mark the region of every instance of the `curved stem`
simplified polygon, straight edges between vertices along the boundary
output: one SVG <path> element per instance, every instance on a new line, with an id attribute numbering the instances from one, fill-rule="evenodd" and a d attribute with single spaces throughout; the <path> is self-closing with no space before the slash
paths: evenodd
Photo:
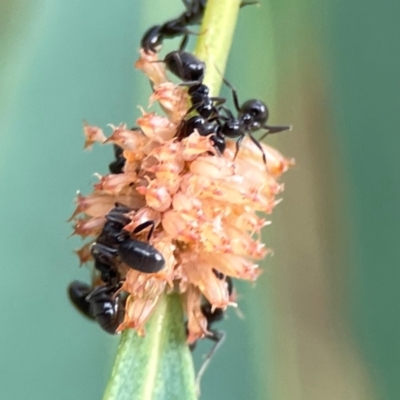
<path id="1" fill-rule="evenodd" d="M 208 0 L 203 21 L 201 26 L 200 33 L 195 52 L 196 56 L 206 63 L 207 70 L 204 82 L 209 88 L 211 96 L 217 96 L 221 86 L 223 77 L 232 41 L 241 2 L 241 0 Z"/>

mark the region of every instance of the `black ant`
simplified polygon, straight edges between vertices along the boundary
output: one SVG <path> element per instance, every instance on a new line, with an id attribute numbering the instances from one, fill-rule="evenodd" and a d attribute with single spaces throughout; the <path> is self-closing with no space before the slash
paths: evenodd
<path id="1" fill-rule="evenodd" d="M 146 273 L 154 273 L 159 271 L 165 267 L 165 260 L 161 253 L 148 243 L 131 238 L 129 233 L 124 230 L 124 226 L 130 222 L 129 218 L 124 215 L 132 209 L 117 203 L 115 207 L 105 216 L 107 220 L 100 235 L 92 246 L 91 252 L 95 260 L 95 268 L 101 272 L 101 277 L 103 281 L 107 282 L 116 277 L 117 272 L 114 267 L 115 263 L 117 257 L 129 267 L 136 270 Z M 134 229 L 133 233 L 136 234 L 151 226 L 148 237 L 149 241 L 154 229 L 154 221 L 146 221 Z"/>
<path id="2" fill-rule="evenodd" d="M 213 132 L 215 138 L 214 143 L 219 143 L 218 150 L 225 147 L 223 137 L 237 139 L 235 158 L 246 133 L 262 153 L 264 163 L 266 164 L 266 157 L 259 141 L 252 136 L 252 133 L 262 128 L 268 130 L 260 140 L 262 140 L 266 135 L 279 132 L 290 129 L 290 126 L 273 126 L 265 125 L 269 117 L 269 112 L 265 103 L 260 100 L 254 99 L 248 100 L 240 106 L 237 93 L 233 87 L 228 81 L 224 79 L 224 83 L 231 89 L 233 98 L 234 105 L 239 116 L 235 118 L 231 111 L 221 105 L 227 100 L 217 97 L 209 97 L 209 90 L 207 86 L 202 83 L 205 73 L 205 64 L 193 55 L 183 51 L 173 51 L 166 56 L 164 60 L 167 69 L 179 78 L 185 82 L 183 84 L 189 86 L 188 93 L 191 99 L 192 105 L 188 112 L 196 111 L 203 119 L 195 117 L 183 122 L 177 137 L 185 137 L 193 131 L 192 128 L 196 128 L 201 135 L 208 135 Z M 221 110 L 225 112 L 226 116 L 220 114 Z"/>
<path id="3" fill-rule="evenodd" d="M 212 134 L 210 139 L 214 147 L 221 155 L 225 150 L 226 146 L 225 137 L 219 133 L 220 127 L 217 122 L 207 121 L 201 116 L 194 116 L 186 120 L 183 120 L 179 128 L 178 135 L 178 139 L 182 139 L 190 135 L 196 129 L 201 136 L 208 136 Z"/>
<path id="4" fill-rule="evenodd" d="M 188 92 L 192 104 L 187 113 L 188 114 L 195 110 L 199 115 L 192 117 L 187 120 L 183 120 L 178 132 L 178 138 L 182 138 L 186 137 L 196 129 L 200 135 L 205 136 L 215 134 L 211 138 L 214 146 L 221 155 L 224 151 L 226 146 L 224 135 L 219 134 L 220 126 L 218 122 L 219 112 L 215 105 L 224 103 L 225 99 L 217 97 L 209 97 L 209 90 L 207 86 L 202 83 L 205 72 L 205 64 L 191 53 L 180 51 L 173 51 L 168 54 L 163 61 L 166 65 L 167 69 L 183 81 L 182 85 L 188 86 Z"/>
<path id="5" fill-rule="evenodd" d="M 172 51 L 166 55 L 165 59 L 161 61 L 165 63 L 168 70 L 184 82 L 180 85 L 188 86 L 188 93 L 190 97 L 192 105 L 188 112 L 188 114 L 195 110 L 201 117 L 207 119 L 220 116 L 216 106 L 225 103 L 226 99 L 218 97 L 209 97 L 209 88 L 202 83 L 205 75 L 205 63 L 192 54 L 184 51 Z"/>
<path id="6" fill-rule="evenodd" d="M 89 285 L 79 281 L 73 281 L 68 287 L 68 294 L 71 302 L 81 314 L 88 318 L 97 322 L 103 330 L 111 334 L 115 334 L 118 327 L 122 321 L 124 316 L 124 302 L 120 295 L 115 296 L 116 291 L 120 288 L 120 284 L 100 286 L 93 290 Z"/>
<path id="7" fill-rule="evenodd" d="M 180 47 L 181 50 L 185 48 L 188 42 L 189 34 L 195 34 L 187 28 L 187 26 L 200 24 L 206 6 L 207 0 L 182 0 L 186 8 L 186 11 L 176 18 L 166 22 L 161 25 L 157 25 L 153 26 L 146 31 L 141 40 L 141 46 L 145 51 L 147 53 L 151 52 L 156 53 L 158 46 L 162 45 L 164 39 L 171 39 L 178 36 L 183 35 L 183 38 Z M 243 7 L 247 5 L 258 4 L 258 1 L 245 1 L 241 3 L 240 7 Z"/>
<path id="8" fill-rule="evenodd" d="M 176 18 L 166 22 L 163 24 L 154 26 L 148 29 L 141 39 L 141 46 L 145 51 L 147 53 L 151 52 L 156 53 L 157 47 L 161 45 L 164 39 L 168 38 L 168 39 L 183 35 L 183 37 L 180 48 L 185 48 L 188 41 L 188 35 L 192 32 L 187 29 L 187 26 L 199 24 L 203 15 L 207 0 L 191 0 L 193 1 L 183 0 L 186 10 L 186 11 Z"/>
<path id="9" fill-rule="evenodd" d="M 206 64 L 191 53 L 179 50 L 180 51 L 173 51 L 169 53 L 165 56 L 164 60 L 156 61 L 154 62 L 162 62 L 166 64 L 166 68 L 172 73 L 180 79 L 185 82 L 191 83 L 192 82 L 197 83 L 201 83 L 204 78 L 206 65 Z"/>
<path id="10" fill-rule="evenodd" d="M 240 105 L 236 91 L 230 83 L 225 79 L 223 79 L 225 84 L 231 89 L 233 98 L 234 105 L 238 114 L 237 118 L 235 118 L 231 111 L 225 107 L 221 106 L 218 110 L 222 110 L 226 113 L 226 117 L 220 116 L 221 120 L 225 122 L 221 125 L 220 134 L 233 139 L 237 138 L 235 158 L 239 150 L 240 145 L 246 134 L 247 134 L 254 144 L 259 148 L 262 153 L 264 164 L 266 164 L 266 157 L 264 152 L 260 143 L 268 134 L 276 133 L 291 129 L 291 126 L 273 126 L 265 125 L 269 117 L 269 111 L 265 103 L 257 99 L 251 99 Z M 252 133 L 260 129 L 265 129 L 266 131 L 262 137 L 258 140 L 253 137 Z"/>
<path id="11" fill-rule="evenodd" d="M 91 306 L 91 311 L 93 316 L 102 329 L 111 334 L 115 334 L 118 327 L 123 322 L 125 308 L 124 307 L 124 303 L 119 294 L 115 296 L 116 291 L 120 288 L 120 284 L 116 285 L 110 286 L 100 286 L 90 293 L 87 299 Z"/>

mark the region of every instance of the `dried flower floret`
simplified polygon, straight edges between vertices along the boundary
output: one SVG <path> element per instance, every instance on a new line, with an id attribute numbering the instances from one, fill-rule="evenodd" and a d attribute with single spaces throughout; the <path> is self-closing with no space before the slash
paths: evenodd
<path id="1" fill-rule="evenodd" d="M 154 87 L 150 102 L 159 101 L 167 116 L 161 116 L 143 111 L 137 122 L 140 129 L 130 131 L 125 124 L 111 127 L 112 133 L 107 139 L 100 128 L 85 124 L 84 131 L 86 139 L 85 147 L 91 146 L 94 142 L 115 144 L 122 148 L 125 161 L 123 173 L 98 176 L 99 182 L 94 185 L 93 193 L 87 196 L 77 195 L 77 208 L 72 217 L 75 222 L 74 234 L 94 240 L 103 227 L 106 215 L 118 202 L 133 210 L 126 214 L 130 222 L 123 228 L 134 235 L 135 228 L 147 221 L 154 221 L 154 229 L 149 243 L 162 254 L 165 260 L 165 268 L 156 273 L 148 274 L 129 268 L 121 262 L 117 267 L 124 280 L 121 290 L 128 293 L 124 320 L 117 330 L 132 328 L 143 334 L 145 324 L 162 294 L 173 290 L 181 292 L 188 322 L 188 342 L 191 343 L 207 334 L 207 321 L 201 310 L 202 299 L 206 298 L 213 308 L 225 308 L 234 303 L 234 296 L 229 293 L 226 281 L 220 278 L 220 273 L 237 279 L 254 280 L 261 274 L 257 264 L 269 251 L 260 241 L 260 230 L 269 223 L 257 212 L 270 213 L 277 202 L 276 196 L 282 192 L 284 186 L 276 179 L 294 163 L 269 146 L 261 144 L 268 164 L 263 163 L 261 150 L 248 138 L 244 139 L 236 156 L 236 142 L 228 142 L 223 155 L 217 153 L 210 138 L 201 136 L 196 131 L 180 141 L 176 137 L 177 130 L 188 109 L 188 99 L 185 89 L 168 81 L 163 64 L 154 62 L 156 56 L 143 53 L 136 65 L 148 76 Z M 81 264 L 90 260 L 89 242 L 77 251 Z M 140 233 L 138 240 L 147 240 L 145 233 Z"/>

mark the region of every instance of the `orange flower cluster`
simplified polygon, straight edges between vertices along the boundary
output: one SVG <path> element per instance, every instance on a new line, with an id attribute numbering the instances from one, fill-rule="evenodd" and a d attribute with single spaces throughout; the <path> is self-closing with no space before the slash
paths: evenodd
<path id="1" fill-rule="evenodd" d="M 121 290 L 129 294 L 126 303 L 124 320 L 117 330 L 132 328 L 143 334 L 145 324 L 161 296 L 170 290 L 182 293 L 188 324 L 188 342 L 192 343 L 207 334 L 207 321 L 200 308 L 204 297 L 216 308 L 224 308 L 234 303 L 233 295 L 229 295 L 226 281 L 220 278 L 221 274 L 238 279 L 255 280 L 260 272 L 257 263 L 269 252 L 260 241 L 260 230 L 269 223 L 261 215 L 270 213 L 277 202 L 276 197 L 284 188 L 276 179 L 293 163 L 271 147 L 262 145 L 268 164 L 263 163 L 261 150 L 248 138 L 244 139 L 235 159 L 236 142 L 229 140 L 223 155 L 218 154 L 208 137 L 202 137 L 196 132 L 179 141 L 175 138 L 177 130 L 188 109 L 188 98 L 185 89 L 170 82 L 167 77 L 163 63 L 154 63 L 156 55 L 142 54 L 136 66 L 142 70 L 153 83 L 154 90 L 150 102 L 158 101 L 167 115 L 162 116 L 142 111 L 142 116 L 136 121 L 141 130 L 130 130 L 124 124 L 112 127 L 112 135 L 107 138 L 100 128 L 86 125 L 84 129 L 86 140 L 85 147 L 90 147 L 94 142 L 115 144 L 123 148 L 123 156 L 126 160 L 123 173 L 100 176 L 92 194 L 78 197 L 76 210 L 73 216 L 75 220 L 75 234 L 94 239 L 101 231 L 105 222 L 105 216 L 118 202 L 135 210 L 127 214 L 131 222 L 123 229 L 131 232 L 145 221 L 154 221 L 155 228 L 149 243 L 164 255 L 165 267 L 159 273 L 148 274 L 129 268 L 121 262 L 118 266 L 120 273 L 125 279 Z M 77 252 L 82 263 L 90 260 L 90 242 Z M 144 236 L 134 236 L 140 240 L 146 240 Z"/>

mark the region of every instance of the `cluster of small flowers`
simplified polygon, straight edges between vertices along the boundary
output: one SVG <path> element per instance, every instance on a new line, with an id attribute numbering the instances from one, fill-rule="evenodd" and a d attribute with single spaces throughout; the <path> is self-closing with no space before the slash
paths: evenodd
<path id="1" fill-rule="evenodd" d="M 101 128 L 84 124 L 85 148 L 89 148 L 95 143 L 114 145 L 116 160 L 110 164 L 110 174 L 100 176 L 91 194 L 77 197 L 77 207 L 72 217 L 75 225 L 74 233 L 88 241 L 77 253 L 81 263 L 95 262 L 96 277 L 92 285 L 76 284 L 70 287 L 70 299 L 86 315 L 97 320 L 104 329 L 112 333 L 131 328 L 144 335 L 144 327 L 161 297 L 173 291 L 180 293 L 187 320 L 188 344 L 209 335 L 210 321 L 215 321 L 229 305 L 235 305 L 236 298 L 232 279 L 256 280 L 260 272 L 257 264 L 269 251 L 260 240 L 261 229 L 270 223 L 264 218 L 280 200 L 275 197 L 283 191 L 283 185 L 277 180 L 292 164 L 292 160 L 287 159 L 274 149 L 242 134 L 240 146 L 224 137 L 237 137 L 227 131 L 218 133 L 222 141 L 219 148 L 216 141 L 217 132 L 210 134 L 195 130 L 181 134 L 183 124 L 190 108 L 190 97 L 187 89 L 168 80 L 164 63 L 158 62 L 156 48 L 166 38 L 184 33 L 187 25 L 198 23 L 206 5 L 206 1 L 187 3 L 187 11 L 170 22 L 150 28 L 143 37 L 141 53 L 136 65 L 152 83 L 153 89 L 149 105 L 158 102 L 164 112 L 164 116 L 142 110 L 142 116 L 137 119 L 138 128 L 128 129 L 126 124 L 111 126 L 112 134 L 107 138 Z M 135 264 L 139 253 L 150 267 L 153 256 L 158 258 L 159 270 L 148 270 L 142 265 Z M 275 133 L 288 127 L 265 127 Z"/>
<path id="2" fill-rule="evenodd" d="M 270 213 L 278 201 L 275 197 L 284 189 L 277 179 L 292 163 L 273 148 L 262 144 L 267 163 L 263 163 L 261 150 L 248 138 L 244 139 L 235 158 L 236 142 L 228 141 L 224 154 L 218 154 L 209 137 L 200 136 L 196 131 L 180 141 L 176 139 L 177 130 L 188 109 L 187 90 L 168 81 L 163 63 L 155 63 L 157 55 L 143 52 L 136 65 L 152 81 L 154 89 L 150 102 L 158 101 L 167 116 L 144 112 L 137 122 L 139 129 L 128 129 L 125 125 L 111 126 L 113 133 L 107 138 L 99 127 L 85 125 L 86 149 L 94 143 L 113 144 L 123 149 L 122 155 L 125 160 L 122 173 L 101 176 L 92 193 L 86 196 L 77 195 L 77 208 L 73 215 L 75 226 L 74 233 L 90 240 L 77 252 L 82 264 L 92 260 L 90 248 L 102 230 L 106 221 L 105 216 L 119 203 L 133 210 L 125 215 L 131 220 L 123 229 L 135 236 L 134 229 L 147 221 L 153 221 L 155 227 L 149 243 L 162 254 L 165 260 L 165 267 L 157 273 L 145 273 L 129 267 L 116 257 L 114 266 L 123 282 L 120 291 L 128 293 L 124 318 L 117 330 L 132 328 L 144 334 L 144 326 L 161 296 L 171 291 L 181 292 L 187 318 L 188 342 L 192 343 L 208 334 L 207 319 L 202 312 L 201 306 L 205 300 L 214 308 L 224 309 L 235 302 L 235 294 L 229 291 L 226 277 L 255 281 L 260 272 L 257 263 L 269 252 L 260 241 L 260 229 L 269 223 L 262 215 Z"/>

